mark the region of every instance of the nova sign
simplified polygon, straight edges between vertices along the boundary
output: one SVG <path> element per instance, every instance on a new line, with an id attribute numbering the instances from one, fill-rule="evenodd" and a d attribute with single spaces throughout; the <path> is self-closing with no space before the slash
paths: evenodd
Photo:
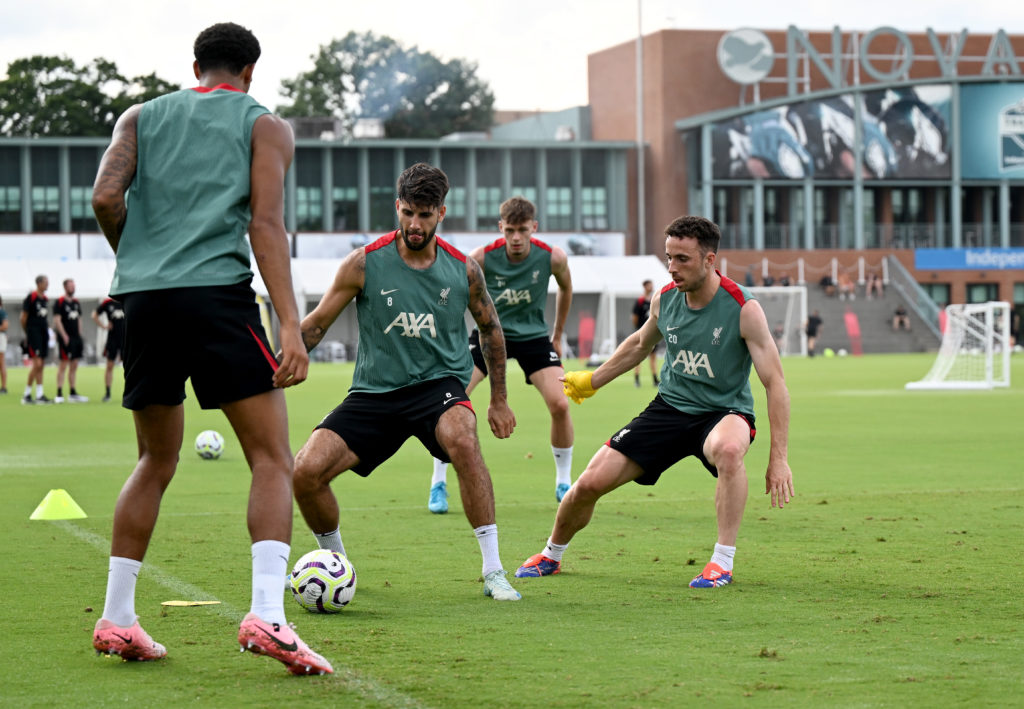
<path id="1" fill-rule="evenodd" d="M 906 79 L 916 60 L 937 63 L 942 78 L 953 78 L 957 76 L 968 34 L 967 29 L 949 37 L 945 48 L 938 34 L 931 27 L 925 30 L 932 52 L 923 56 L 916 56 L 911 38 L 900 30 L 886 25 L 869 31 L 860 38 L 855 57 L 864 73 L 878 82 L 892 82 Z M 718 47 L 718 62 L 724 73 L 739 84 L 757 83 L 768 75 L 777 54 L 772 54 L 773 47 L 767 36 L 759 30 L 745 28 L 723 34 Z M 834 27 L 831 38 L 831 52 L 819 52 L 813 45 L 807 33 L 792 25 L 787 28 L 785 53 L 787 93 L 793 97 L 798 94 L 799 71 L 805 57 L 811 61 L 835 90 L 852 85 L 844 75 L 844 60 L 850 57 L 842 49 L 843 37 L 840 27 Z M 999 29 L 992 36 L 980 72 L 982 76 L 1021 76 L 1021 66 L 1005 30 Z M 889 36 L 896 40 L 897 50 L 884 57 L 869 52 L 872 41 L 881 36 Z M 881 59 L 884 68 L 875 64 Z"/>

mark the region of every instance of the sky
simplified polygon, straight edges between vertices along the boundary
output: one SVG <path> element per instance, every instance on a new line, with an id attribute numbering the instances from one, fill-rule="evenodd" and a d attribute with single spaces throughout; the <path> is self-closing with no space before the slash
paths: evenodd
<path id="1" fill-rule="evenodd" d="M 278 91 L 281 81 L 310 70 L 319 47 L 352 31 L 372 31 L 446 59 L 461 58 L 477 63 L 478 73 L 493 90 L 497 110 L 558 110 L 587 104 L 587 54 L 626 42 L 634 42 L 640 29 L 645 35 L 663 29 L 783 29 L 792 24 L 803 30 L 869 30 L 888 25 L 910 33 L 931 27 L 941 34 L 967 30 L 983 34 L 1002 28 L 1012 34 L 1024 33 L 1024 3 L 1001 0 L 906 0 L 856 0 L 842 3 L 789 0 L 534 0 L 340 0 L 238 1 L 234 0 L 37 0 L 5 4 L 0 29 L 0 77 L 12 60 L 37 54 L 67 56 L 81 66 L 100 56 L 114 62 L 122 74 L 130 77 L 152 73 L 183 86 L 194 86 L 192 44 L 199 31 L 215 22 L 232 21 L 250 28 L 261 42 L 262 56 L 256 67 L 251 94 L 270 109 L 285 103 Z"/>

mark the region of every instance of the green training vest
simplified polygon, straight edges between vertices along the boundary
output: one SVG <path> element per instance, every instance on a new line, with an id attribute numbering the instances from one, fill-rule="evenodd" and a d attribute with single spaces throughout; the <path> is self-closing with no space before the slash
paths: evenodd
<path id="1" fill-rule="evenodd" d="M 523 261 L 514 264 L 509 261 L 505 247 L 506 239 L 501 238 L 484 248 L 484 269 L 487 288 L 494 302 L 506 341 L 522 341 L 548 336 L 548 328 L 544 318 L 549 281 L 551 274 L 551 247 L 538 239 L 532 238 L 530 251 Z"/>
<path id="2" fill-rule="evenodd" d="M 180 287 L 230 285 L 252 278 L 246 235 L 250 220 L 251 129 L 257 117 L 270 112 L 246 94 L 220 86 L 214 89 L 186 89 L 144 103 L 137 122 L 138 161 L 136 174 L 127 193 L 127 220 L 119 243 L 111 295 Z"/>
<path id="3" fill-rule="evenodd" d="M 737 411 L 754 420 L 753 402 L 749 381 L 752 362 L 745 340 L 740 336 L 740 309 L 745 302 L 754 298 L 747 289 L 724 277 L 719 288 L 708 305 L 698 310 L 689 308 L 682 293 L 671 284 L 662 289 L 658 322 L 658 328 L 666 342 L 666 350 L 659 391 L 667 403 L 684 412 L 697 414 L 719 411 Z"/>
<path id="4" fill-rule="evenodd" d="M 452 375 L 468 386 L 473 364 L 467 341 L 465 315 L 470 299 L 465 255 L 440 238 L 436 238 L 437 254 L 435 262 L 425 270 L 414 269 L 405 263 L 398 252 L 396 230 L 366 247 L 365 285 L 356 299 L 359 339 L 351 392 L 381 393 Z"/>

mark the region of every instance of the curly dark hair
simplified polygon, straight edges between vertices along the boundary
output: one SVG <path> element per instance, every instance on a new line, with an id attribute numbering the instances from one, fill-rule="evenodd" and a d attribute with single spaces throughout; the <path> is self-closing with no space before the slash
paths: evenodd
<path id="1" fill-rule="evenodd" d="M 717 253 L 720 243 L 721 235 L 718 225 L 703 217 L 693 216 L 683 216 L 674 220 L 665 230 L 666 236 L 680 238 L 689 237 L 697 239 L 702 254 L 707 254 L 708 252 Z"/>
<path id="2" fill-rule="evenodd" d="M 412 165 L 403 171 L 397 181 L 396 189 L 398 198 L 410 206 L 439 207 L 443 205 L 450 186 L 444 171 L 423 162 Z"/>
<path id="3" fill-rule="evenodd" d="M 243 69 L 257 61 L 261 53 L 260 44 L 251 31 L 237 24 L 228 22 L 215 24 L 202 31 L 197 37 L 194 43 L 194 54 L 201 72 L 217 70 L 227 70 L 236 76 L 242 73 Z"/>

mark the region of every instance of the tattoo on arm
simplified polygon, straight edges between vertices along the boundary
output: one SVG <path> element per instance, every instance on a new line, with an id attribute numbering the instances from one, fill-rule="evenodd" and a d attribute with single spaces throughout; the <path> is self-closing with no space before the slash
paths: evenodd
<path id="1" fill-rule="evenodd" d="M 474 260 L 469 259 L 467 265 L 470 289 L 470 299 L 469 306 L 471 314 L 477 325 L 480 336 L 481 349 L 491 381 L 492 393 L 506 394 L 505 370 L 506 366 L 506 352 L 504 336 L 493 302 L 485 286 L 482 270 Z"/>
<path id="2" fill-rule="evenodd" d="M 116 251 L 126 219 L 127 211 L 124 195 L 130 186 L 137 168 L 137 124 L 138 110 L 130 109 L 122 117 L 117 126 L 111 143 L 103 156 L 94 186 L 93 208 L 98 222 L 112 248 Z"/>

